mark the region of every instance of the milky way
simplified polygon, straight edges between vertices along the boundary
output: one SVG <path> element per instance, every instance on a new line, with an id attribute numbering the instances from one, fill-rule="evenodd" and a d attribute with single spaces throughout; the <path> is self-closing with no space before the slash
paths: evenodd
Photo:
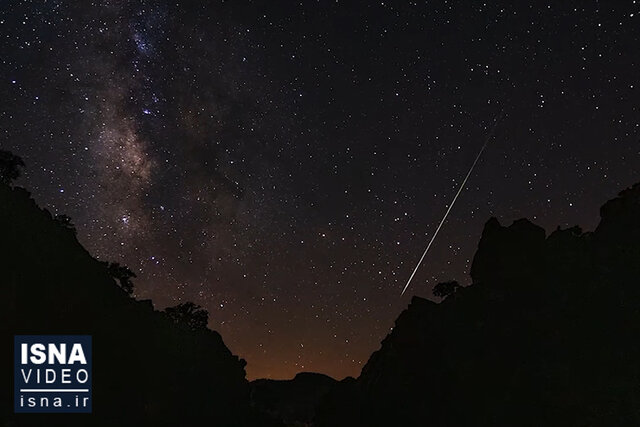
<path id="1" fill-rule="evenodd" d="M 357 374 L 414 293 L 427 298 L 436 282 L 453 279 L 469 284 L 468 271 L 484 222 L 492 215 L 507 223 L 525 215 L 549 230 L 578 224 L 588 229 L 597 224 L 599 204 L 640 179 L 638 88 L 640 7 L 634 0 L 605 3 L 582 1 L 540 4 L 445 2 L 411 3 L 301 2 L 284 7 L 276 2 L 201 2 L 113 1 L 101 3 L 46 1 L 8 3 L 0 12 L 1 146 L 23 157 L 28 166 L 20 183 L 31 190 L 38 203 L 56 213 L 69 214 L 77 227 L 79 240 L 98 258 L 126 264 L 137 273 L 135 298 L 152 299 L 158 309 L 189 300 L 208 308 L 211 328 L 219 331 L 232 351 L 247 360 L 248 377 L 290 377 L 300 371 L 320 371 L 339 378 Z M 415 275 L 410 292 L 397 299 L 424 244 L 433 233 L 495 117 L 503 109 L 510 119 L 502 124 L 429 253 L 429 262 Z"/>

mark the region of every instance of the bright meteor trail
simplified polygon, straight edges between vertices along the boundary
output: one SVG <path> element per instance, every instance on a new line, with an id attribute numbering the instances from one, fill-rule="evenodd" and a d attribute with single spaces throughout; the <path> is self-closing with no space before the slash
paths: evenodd
<path id="1" fill-rule="evenodd" d="M 497 125 L 503 117 L 503 112 L 501 112 L 495 121 L 492 127 L 475 159 L 458 190 L 439 224 L 427 246 L 406 284 L 401 294 L 403 296 L 424 259 L 446 219 L 457 199 L 465 186 L 468 179 L 473 171 L 473 170 L 492 137 Z"/>

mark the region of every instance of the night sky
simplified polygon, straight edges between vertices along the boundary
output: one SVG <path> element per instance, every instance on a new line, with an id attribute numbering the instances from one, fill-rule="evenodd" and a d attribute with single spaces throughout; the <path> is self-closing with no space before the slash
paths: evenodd
<path id="1" fill-rule="evenodd" d="M 210 327 L 220 332 L 232 352 L 247 360 L 248 377 L 290 378 L 300 371 L 319 371 L 338 378 L 356 376 L 414 294 L 428 298 L 436 282 L 452 279 L 469 285 L 468 271 L 485 221 L 495 215 L 503 224 L 524 216 L 549 230 L 578 224 L 588 231 L 597 224 L 599 205 L 640 179 L 640 1 L 486 2 L 276 2 L 36 1 L 5 1 L 0 9 L 0 147 L 20 155 L 28 166 L 18 184 L 27 187 L 41 206 L 73 217 L 81 243 L 98 258 L 128 265 L 137 274 L 135 298 L 152 299 L 157 309 L 191 300 L 210 311 Z M 399 294 L 501 110 L 505 115 L 405 296 Z"/>

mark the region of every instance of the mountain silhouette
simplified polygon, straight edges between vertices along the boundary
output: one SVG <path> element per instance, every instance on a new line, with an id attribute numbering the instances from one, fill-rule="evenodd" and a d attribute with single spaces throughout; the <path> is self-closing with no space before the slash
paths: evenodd
<path id="1" fill-rule="evenodd" d="M 3 343 L 0 398 L 0 424 L 10 426 L 46 425 L 50 426 L 99 425 L 143 426 L 150 425 L 192 426 L 197 425 L 222 426 L 276 425 L 257 415 L 249 403 L 249 384 L 245 377 L 244 361 L 231 354 L 219 334 L 206 328 L 206 312 L 193 304 L 185 303 L 165 312 L 155 311 L 150 301 L 137 301 L 130 297 L 133 273 L 124 266 L 96 261 L 77 241 L 73 227 L 68 217 L 54 217 L 47 210 L 39 208 L 25 189 L 10 186 L 8 180 L 0 183 L 0 281 L 2 293 L 0 300 L 0 328 Z M 93 414 L 13 414 L 13 336 L 20 334 L 87 334 L 93 337 Z"/>
<path id="2" fill-rule="evenodd" d="M 315 410 L 321 400 L 337 382 L 330 377 L 322 374 L 304 372 L 297 374 L 292 380 L 282 380 L 260 379 L 251 382 L 251 403 L 260 412 L 283 421 L 286 426 L 303 426 L 310 425 L 315 414 Z"/>
<path id="3" fill-rule="evenodd" d="M 378 350 L 370 358 L 358 379 L 348 379 L 335 386 L 321 402 L 315 420 L 316 426 L 597 426 L 640 425 L 640 184 L 636 184 L 600 208 L 601 220 L 594 232 L 584 233 L 577 227 L 555 231 L 546 237 L 543 229 L 522 218 L 506 228 L 493 218 L 486 223 L 471 269 L 472 285 L 464 288 L 448 285 L 448 296 L 439 304 L 422 298 L 414 297 Z"/>
<path id="4" fill-rule="evenodd" d="M 443 282 L 433 289 L 439 303 L 415 296 L 397 319 L 393 330 L 369 359 L 358 378 L 347 378 L 339 382 L 321 374 L 303 373 L 288 381 L 246 380 L 243 360 L 231 353 L 218 333 L 207 329 L 208 312 L 188 301 L 160 312 L 149 302 L 132 299 L 135 274 L 125 266 L 95 260 L 78 242 L 71 218 L 39 208 L 26 189 L 11 186 L 23 164 L 20 158 L 0 150 L 0 331 L 3 343 L 0 374 L 0 426 L 147 426 L 164 425 L 187 426 L 500 426 L 640 426 L 640 183 L 626 190 L 600 208 L 601 221 L 593 232 L 584 232 L 578 227 L 558 229 L 547 236 L 544 230 L 524 218 L 504 227 L 493 217 L 486 223 L 471 268 L 472 285 L 463 288 L 456 282 Z M 87 334 L 93 337 L 93 414 L 13 414 L 13 366 L 12 355 L 14 334 Z"/>

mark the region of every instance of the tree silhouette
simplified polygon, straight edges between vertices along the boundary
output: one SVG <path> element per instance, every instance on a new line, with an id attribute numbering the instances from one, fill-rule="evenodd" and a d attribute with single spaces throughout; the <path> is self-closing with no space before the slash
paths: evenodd
<path id="1" fill-rule="evenodd" d="M 185 302 L 177 305 L 173 307 L 169 307 L 165 309 L 166 314 L 175 322 L 184 324 L 188 326 L 192 329 L 203 329 L 207 328 L 208 320 L 208 314 L 207 310 L 191 302 Z"/>
<path id="2" fill-rule="evenodd" d="M 12 182 L 20 176 L 21 172 L 20 168 L 25 166 L 24 162 L 19 156 L 15 155 L 9 151 L 4 150 L 0 150 L 0 182 L 7 185 L 11 185 Z"/>
<path id="3" fill-rule="evenodd" d="M 455 293 L 460 286 L 457 281 L 450 281 L 446 282 L 439 283 L 435 285 L 432 291 L 433 295 L 437 297 L 444 298 L 448 297 L 450 295 Z"/>
<path id="4" fill-rule="evenodd" d="M 122 266 L 118 263 L 110 263 L 108 266 L 108 271 L 111 276 L 118 281 L 121 288 L 130 295 L 133 293 L 133 289 L 134 287 L 131 278 L 135 278 L 136 276 L 128 267 Z"/>

